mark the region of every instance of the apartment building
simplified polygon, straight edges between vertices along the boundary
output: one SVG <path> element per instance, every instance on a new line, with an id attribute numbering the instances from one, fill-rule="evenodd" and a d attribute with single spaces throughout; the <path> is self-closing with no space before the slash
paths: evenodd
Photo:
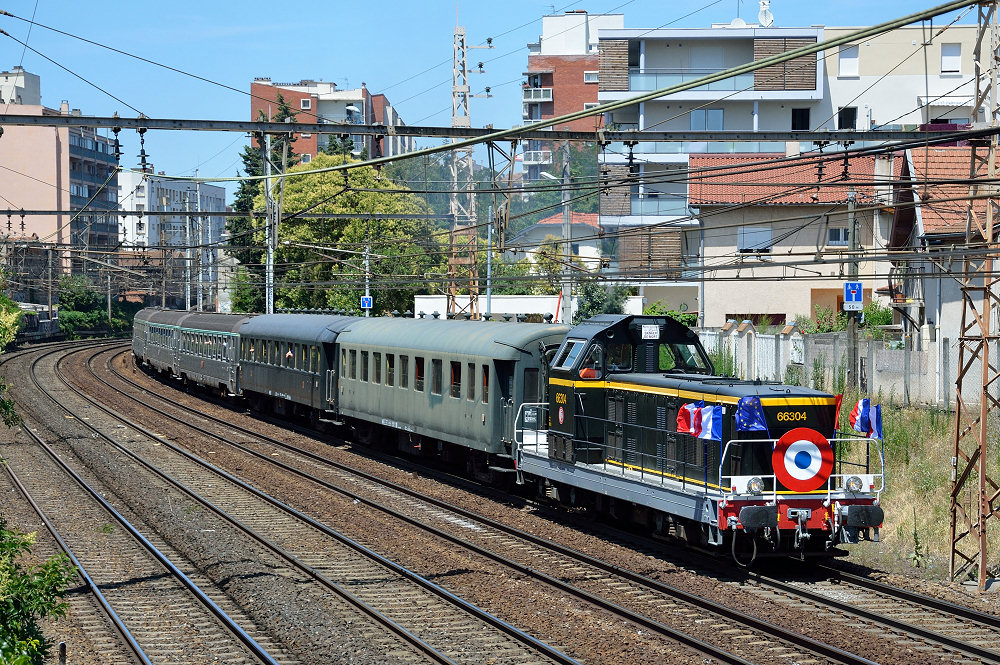
<path id="1" fill-rule="evenodd" d="M 590 14 L 583 10 L 575 10 L 561 14 L 544 16 L 542 20 L 542 33 L 536 42 L 528 44 L 528 68 L 524 73 L 526 80 L 522 87 L 522 115 L 524 126 L 598 105 L 599 54 L 598 34 L 601 29 L 623 28 L 623 14 Z M 529 142 L 522 156 L 526 181 L 539 180 L 541 170 L 547 170 L 553 163 L 553 146 L 551 142 L 534 140 Z M 561 124 L 556 129 L 580 131 L 591 131 L 603 125 L 602 115 Z"/>
<path id="2" fill-rule="evenodd" d="M 151 171 L 147 173 L 128 171 L 119 174 L 120 202 L 122 220 L 121 243 L 124 248 L 139 248 L 159 246 L 210 246 L 218 242 L 225 230 L 225 217 L 211 214 L 226 211 L 226 192 L 223 187 L 163 177 L 163 172 L 156 174 Z M 186 211 L 205 213 L 194 217 L 172 214 Z"/>
<path id="3" fill-rule="evenodd" d="M 0 153 L 0 190 L 4 195 L 4 206 L 13 213 L 0 224 L 0 232 L 26 237 L 35 236 L 43 241 L 74 245 L 86 249 L 112 248 L 118 238 L 118 187 L 114 144 L 112 139 L 91 128 L 24 126 L 4 126 L 3 149 Z M 40 116 L 81 115 L 80 109 L 72 109 L 66 100 L 56 109 L 41 105 L 40 77 L 15 67 L 11 72 L 0 72 L 0 94 L 11 113 Z M 51 212 L 21 217 L 13 212 L 20 209 Z"/>
<path id="4" fill-rule="evenodd" d="M 262 115 L 269 118 L 277 112 L 279 94 L 296 114 L 299 121 L 342 124 L 400 126 L 405 124 L 397 111 L 383 94 L 372 94 L 363 83 L 360 88 L 340 90 L 334 82 L 302 80 L 297 83 L 275 83 L 266 77 L 258 77 L 251 83 L 251 118 L 255 120 Z M 396 155 L 413 150 L 412 138 L 395 136 L 374 137 L 360 134 L 349 134 L 353 147 L 352 153 L 355 157 L 365 154 L 371 157 Z M 326 148 L 333 135 L 318 135 L 307 133 L 295 135 L 294 149 L 301 163 L 309 163 L 314 156 Z"/>

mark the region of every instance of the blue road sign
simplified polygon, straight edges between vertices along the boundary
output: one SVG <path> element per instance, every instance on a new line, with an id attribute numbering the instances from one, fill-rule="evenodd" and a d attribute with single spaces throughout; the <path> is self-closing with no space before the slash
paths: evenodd
<path id="1" fill-rule="evenodd" d="M 362 310 L 371 310 L 373 307 L 373 296 L 361 296 L 361 304 L 360 306 Z"/>
<path id="2" fill-rule="evenodd" d="M 863 286 L 861 282 L 844 282 L 844 298 L 843 307 L 844 311 L 863 311 Z"/>

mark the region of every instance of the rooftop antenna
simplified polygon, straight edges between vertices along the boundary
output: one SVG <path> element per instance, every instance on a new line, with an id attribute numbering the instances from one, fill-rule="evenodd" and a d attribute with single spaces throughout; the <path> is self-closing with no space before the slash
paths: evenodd
<path id="1" fill-rule="evenodd" d="M 774 19 L 773 15 L 769 8 L 770 0 L 760 0 L 760 9 L 758 17 L 759 22 L 762 27 L 771 27 Z"/>

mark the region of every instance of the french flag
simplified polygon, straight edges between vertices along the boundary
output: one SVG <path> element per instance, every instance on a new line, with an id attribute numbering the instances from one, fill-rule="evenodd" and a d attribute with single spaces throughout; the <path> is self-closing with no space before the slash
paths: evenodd
<path id="1" fill-rule="evenodd" d="M 881 406 L 876 404 L 873 408 L 870 404 L 870 400 L 866 398 L 862 398 L 856 404 L 849 417 L 849 421 L 853 429 L 859 433 L 866 434 L 870 437 L 881 439 L 883 438 L 882 429 Z"/>
<path id="2" fill-rule="evenodd" d="M 705 406 L 704 400 L 692 403 L 686 403 L 678 410 L 677 421 L 677 432 L 692 435 L 699 438 L 721 441 L 722 435 L 722 418 L 723 414 L 721 405 Z"/>

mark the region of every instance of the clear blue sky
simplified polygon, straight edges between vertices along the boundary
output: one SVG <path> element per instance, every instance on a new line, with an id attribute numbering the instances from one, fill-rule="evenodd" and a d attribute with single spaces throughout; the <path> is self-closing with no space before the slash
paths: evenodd
<path id="1" fill-rule="evenodd" d="M 530 0 L 477 0 L 373 3 L 302 0 L 291 2 L 249 0 L 238 2 L 176 0 L 169 2 L 95 0 L 9 0 L 2 8 L 26 20 L 34 14 L 37 22 L 248 92 L 253 77 L 266 76 L 277 82 L 309 78 L 336 82 L 340 88 L 355 88 L 364 81 L 371 92 L 386 94 L 408 125 L 450 125 L 452 41 L 455 23 L 465 26 L 468 45 L 482 44 L 492 36 L 493 50 L 470 50 L 470 63 L 485 61 L 486 74 L 470 74 L 474 92 L 490 85 L 493 98 L 471 100 L 472 125 L 506 128 L 521 121 L 520 85 L 527 62 L 526 44 L 538 40 L 543 15 L 581 8 L 593 13 L 623 13 L 625 28 L 700 27 L 730 21 L 738 15 L 749 22 L 756 21 L 759 5 L 756 0 L 595 0 L 571 3 Z M 179 74 L 54 33 L 13 18 L 0 16 L 0 27 L 39 52 L 144 113 L 156 118 L 249 119 L 249 96 Z M 238 154 L 247 141 L 243 134 L 196 132 L 148 132 L 145 147 L 158 171 L 214 177 L 235 175 L 240 165 Z M 771 0 L 776 26 L 866 26 L 901 16 L 941 3 L 906 0 L 811 2 L 804 0 Z M 42 104 L 57 108 L 64 99 L 87 115 L 137 115 L 132 109 L 30 50 L 23 54 L 23 67 L 41 76 Z M 0 34 L 0 70 L 22 64 L 22 45 Z M 135 166 L 139 143 L 135 132 L 122 132 L 126 168 Z M 969 12 L 961 23 L 975 23 L 975 12 Z"/>

